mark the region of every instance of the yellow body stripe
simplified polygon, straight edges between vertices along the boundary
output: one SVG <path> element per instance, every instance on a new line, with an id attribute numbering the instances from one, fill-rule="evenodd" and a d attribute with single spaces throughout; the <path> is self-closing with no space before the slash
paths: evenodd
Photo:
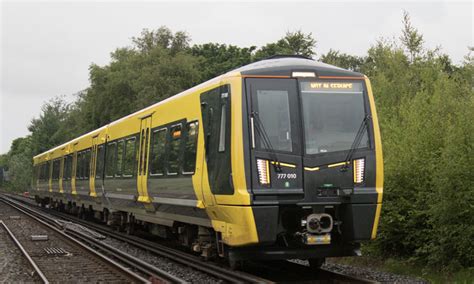
<path id="1" fill-rule="evenodd" d="M 326 167 L 330 168 L 340 166 L 342 166 L 350 163 L 348 162 L 338 162 L 340 163 L 330 164 Z"/>
<path id="2" fill-rule="evenodd" d="M 383 159 L 381 138 L 379 126 L 374 99 L 371 86 L 369 79 L 365 77 L 366 86 L 367 86 L 369 100 L 374 131 L 375 148 L 376 162 L 376 190 L 378 195 L 377 200 L 377 205 L 375 217 L 371 237 L 373 240 L 376 236 L 380 217 L 382 203 L 383 189 L 383 179 L 384 175 L 383 170 Z"/>
<path id="3" fill-rule="evenodd" d="M 305 170 L 310 171 L 316 171 L 320 170 L 320 167 L 312 167 L 314 168 L 308 167 L 304 167 Z"/>
<path id="4" fill-rule="evenodd" d="M 285 163 L 279 162 L 278 163 L 279 165 L 284 167 L 295 168 L 296 168 L 296 165 L 292 164 Z M 276 163 L 275 161 L 271 161 L 272 164 L 276 164 Z"/>
<path id="5" fill-rule="evenodd" d="M 349 162 L 345 163 L 347 162 L 338 162 L 340 163 L 330 164 L 326 166 L 329 168 L 334 168 L 332 167 L 342 166 L 346 164 L 349 164 Z M 310 171 L 316 171 L 320 170 L 322 166 L 318 166 L 320 167 L 304 167 L 305 170 Z"/>

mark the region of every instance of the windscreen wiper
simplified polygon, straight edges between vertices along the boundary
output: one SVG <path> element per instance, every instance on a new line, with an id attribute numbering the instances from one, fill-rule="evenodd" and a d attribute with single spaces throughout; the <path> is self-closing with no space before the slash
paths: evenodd
<path id="1" fill-rule="evenodd" d="M 350 162 L 355 151 L 358 147 L 363 137 L 364 132 L 367 128 L 367 122 L 370 118 L 370 115 L 365 115 L 364 119 L 362 121 L 355 138 L 347 155 L 345 159 L 345 163 L 344 164 L 341 168 L 340 170 L 343 172 L 347 171 Z"/>
<path id="2" fill-rule="evenodd" d="M 274 167 L 276 172 L 281 172 L 281 166 L 276 153 L 272 145 L 264 126 L 257 112 L 253 111 L 255 112 L 252 112 L 252 116 L 255 120 L 256 122 L 255 127 L 256 125 L 256 129 L 259 133 L 262 139 L 262 141 L 266 149 L 268 149 L 272 158 Z"/>

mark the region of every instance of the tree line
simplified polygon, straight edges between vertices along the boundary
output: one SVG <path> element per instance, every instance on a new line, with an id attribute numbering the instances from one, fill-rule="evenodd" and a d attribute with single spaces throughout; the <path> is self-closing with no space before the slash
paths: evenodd
<path id="1" fill-rule="evenodd" d="M 317 42 L 313 35 L 299 31 L 287 33 L 279 40 L 261 47 L 245 47 L 216 43 L 192 45 L 188 34 L 180 31 L 174 33 L 164 26 L 156 30 L 143 30 L 139 36 L 132 38 L 130 46 L 119 48 L 112 52 L 110 63 L 104 66 L 92 64 L 89 69 L 90 86 L 77 94 L 74 103 L 66 103 L 63 98 L 58 97 L 44 104 L 40 116 L 32 120 L 28 128 L 31 134 L 14 140 L 8 153 L 0 156 L 0 166 L 8 169 L 10 174 L 9 189 L 23 191 L 30 186 L 33 156 L 80 135 L 237 67 L 277 54 L 296 54 L 308 56 L 330 64 L 364 73 L 371 78 L 382 134 L 385 174 L 384 201 L 378 239 L 364 247 L 367 252 L 384 257 L 401 257 L 414 262 L 450 270 L 474 266 L 474 209 L 474 165 L 473 143 L 474 123 L 474 58 L 471 47 L 461 64 L 453 64 L 450 57 L 439 49 L 425 49 L 423 34 L 411 25 L 409 14 L 404 13 L 400 37 L 395 39 L 380 39 L 372 45 L 364 56 L 352 55 L 333 50 L 319 56 L 315 53 Z"/>

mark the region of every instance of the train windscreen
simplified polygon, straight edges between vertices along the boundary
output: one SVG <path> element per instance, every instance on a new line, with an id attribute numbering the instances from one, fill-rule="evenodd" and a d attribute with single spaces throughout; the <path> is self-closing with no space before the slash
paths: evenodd
<path id="1" fill-rule="evenodd" d="M 301 91 L 303 116 L 305 137 L 305 143 L 306 155 L 348 150 L 350 149 L 365 116 L 364 100 L 363 93 L 363 87 L 361 82 L 301 82 Z M 364 148 L 368 146 L 368 138 L 367 131 L 365 131 L 358 148 Z"/>

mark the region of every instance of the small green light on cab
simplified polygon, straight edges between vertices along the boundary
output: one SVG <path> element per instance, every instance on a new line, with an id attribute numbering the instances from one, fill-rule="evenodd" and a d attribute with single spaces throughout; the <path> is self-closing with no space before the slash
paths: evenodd
<path id="1" fill-rule="evenodd" d="M 285 183 L 285 187 L 288 188 L 290 187 L 290 184 L 287 180 Z"/>
<path id="2" fill-rule="evenodd" d="M 323 187 L 332 187 L 335 185 L 331 184 L 323 184 L 322 188 Z"/>

